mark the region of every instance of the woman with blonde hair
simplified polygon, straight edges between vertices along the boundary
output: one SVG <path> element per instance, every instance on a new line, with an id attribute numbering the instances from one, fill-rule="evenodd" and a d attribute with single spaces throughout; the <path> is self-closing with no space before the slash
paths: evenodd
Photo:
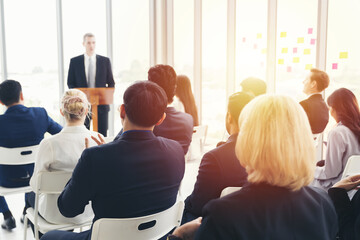
<path id="1" fill-rule="evenodd" d="M 76 89 L 70 89 L 64 93 L 61 102 L 61 106 L 60 110 L 61 114 L 65 119 L 66 124 L 60 133 L 45 139 L 41 142 L 35 165 L 33 176 L 30 181 L 30 185 L 34 190 L 36 187 L 36 181 L 37 173 L 41 172 L 64 171 L 72 172 L 74 169 L 85 147 L 85 138 L 87 138 L 90 146 L 96 146 L 96 142 L 91 139 L 91 136 L 97 137 L 98 133 L 90 131 L 84 126 L 84 122 L 89 110 L 90 105 L 85 94 L 81 91 Z M 88 205 L 85 210 L 84 213 L 74 218 L 66 218 L 62 216 L 57 207 L 57 201 L 58 195 L 52 194 L 54 195 L 40 195 L 39 200 L 39 214 L 48 221 L 55 224 L 70 223 L 81 223 L 89 221 L 92 219 L 93 215 L 92 208 Z M 34 206 L 34 196 L 30 198 L 30 205 Z"/>
<path id="2" fill-rule="evenodd" d="M 178 237 L 188 237 L 185 239 L 244 239 L 248 240 L 261 239 L 311 239 L 324 240 L 335 239 L 338 227 L 336 213 L 331 201 L 324 190 L 307 185 L 313 180 L 315 165 L 315 151 L 310 127 L 305 112 L 298 103 L 286 96 L 264 96 L 255 97 L 243 110 L 239 119 L 239 130 L 235 151 L 240 163 L 247 171 L 249 184 L 245 186 L 240 190 L 222 198 L 210 202 L 204 207 L 202 224 L 199 219 L 175 230 L 174 235 Z M 195 231 L 200 224 L 199 230 Z"/>

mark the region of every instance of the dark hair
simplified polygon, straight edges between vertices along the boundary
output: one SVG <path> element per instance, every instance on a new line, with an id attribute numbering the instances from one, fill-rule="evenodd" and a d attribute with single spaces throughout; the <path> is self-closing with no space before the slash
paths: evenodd
<path id="1" fill-rule="evenodd" d="M 266 83 L 262 80 L 258 78 L 251 77 L 244 79 L 241 83 L 242 91 L 247 92 L 251 92 L 256 96 L 258 96 L 266 93 L 267 87 Z"/>
<path id="2" fill-rule="evenodd" d="M 314 68 L 313 68 L 310 70 L 312 74 L 310 79 L 312 80 L 310 81 L 316 81 L 317 85 L 317 89 L 320 93 L 321 92 L 329 86 L 329 78 L 327 73 L 318 69 Z"/>
<path id="3" fill-rule="evenodd" d="M 236 123 L 238 122 L 238 119 L 242 110 L 254 97 L 254 96 L 245 92 L 239 92 L 232 94 L 229 98 L 228 107 L 228 111 Z"/>
<path id="4" fill-rule="evenodd" d="M 22 90 L 21 85 L 18 81 L 12 80 L 4 80 L 0 85 L 0 100 L 5 106 L 9 106 L 15 103 L 18 103 L 20 99 L 20 94 Z"/>
<path id="5" fill-rule="evenodd" d="M 147 81 L 139 81 L 127 88 L 123 96 L 123 100 L 127 117 L 132 123 L 142 127 L 149 127 L 153 126 L 160 120 L 164 113 L 167 106 L 167 99 L 164 90 L 157 85 L 151 82 Z"/>
<path id="6" fill-rule="evenodd" d="M 190 81 L 188 77 L 184 75 L 179 75 L 178 77 L 177 75 L 176 88 L 176 95 L 180 100 L 183 104 L 185 109 L 185 112 L 189 114 L 193 117 L 194 126 L 198 126 L 199 124 L 197 108 L 195 102 L 194 96 L 191 89 L 191 85 Z"/>
<path id="7" fill-rule="evenodd" d="M 174 69 L 171 66 L 167 65 L 160 64 L 154 66 L 149 69 L 148 74 L 148 80 L 153 82 L 159 85 L 165 91 L 167 98 L 167 102 L 169 103 L 173 102 L 173 98 L 175 94 L 176 82 L 176 73 Z"/>
<path id="8" fill-rule="evenodd" d="M 349 90 L 345 88 L 340 88 L 332 93 L 327 100 L 328 105 L 335 111 L 338 118 L 337 120 L 350 129 L 357 137 L 360 143 L 360 113 L 358 103 L 356 98 L 354 94 Z"/>

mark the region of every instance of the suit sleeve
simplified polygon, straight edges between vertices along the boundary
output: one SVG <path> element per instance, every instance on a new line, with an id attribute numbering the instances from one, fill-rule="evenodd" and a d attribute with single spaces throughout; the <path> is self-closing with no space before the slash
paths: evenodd
<path id="1" fill-rule="evenodd" d="M 93 192 L 91 175 L 92 173 L 91 169 L 92 169 L 90 156 L 92 156 L 88 153 L 88 149 L 85 149 L 78 163 L 75 168 L 71 178 L 61 194 L 58 199 L 58 206 L 60 211 L 63 216 L 68 217 L 74 217 L 84 212 L 85 207 L 89 202 L 92 198 L 94 194 Z"/>
<path id="2" fill-rule="evenodd" d="M 62 126 L 60 125 L 51 118 L 48 115 L 48 127 L 47 132 L 48 132 L 53 135 L 58 133 L 62 130 Z"/>
<path id="3" fill-rule="evenodd" d="M 76 85 L 75 72 L 73 59 L 70 60 L 70 61 L 68 73 L 67 84 L 69 89 L 78 87 Z"/>
<path id="4" fill-rule="evenodd" d="M 107 66 L 107 77 L 106 82 L 108 85 L 108 87 L 115 87 L 115 83 L 113 77 L 112 69 L 111 67 L 111 63 L 109 58 L 107 58 L 108 63 Z"/>

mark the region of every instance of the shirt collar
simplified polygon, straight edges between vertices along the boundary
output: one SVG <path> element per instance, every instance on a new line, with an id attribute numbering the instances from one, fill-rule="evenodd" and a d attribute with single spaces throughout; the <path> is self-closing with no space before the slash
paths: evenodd
<path id="1" fill-rule="evenodd" d="M 89 60 L 90 56 L 88 56 L 85 52 L 84 54 L 84 58 L 87 62 Z M 96 53 L 95 53 L 90 57 L 94 60 L 96 59 Z"/>

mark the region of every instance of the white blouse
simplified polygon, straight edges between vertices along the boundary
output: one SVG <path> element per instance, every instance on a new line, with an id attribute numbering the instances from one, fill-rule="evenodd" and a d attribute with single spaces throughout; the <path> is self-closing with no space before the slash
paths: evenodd
<path id="1" fill-rule="evenodd" d="M 43 171 L 47 172 L 58 171 L 65 171 L 72 172 L 74 169 L 85 147 L 85 138 L 89 138 L 89 147 L 97 145 L 94 140 L 91 139 L 91 135 L 97 137 L 98 133 L 90 131 L 83 126 L 68 126 L 63 128 L 61 132 L 57 134 L 45 139 L 40 143 L 39 150 L 35 164 L 33 176 L 30 181 L 30 185 L 35 192 L 36 185 L 36 177 L 38 172 Z M 39 214 L 49 222 L 56 224 L 69 223 L 73 223 L 77 224 L 89 221 L 93 218 L 94 214 L 90 205 L 86 206 L 84 213 L 72 218 L 66 218 L 59 212 L 57 204 L 58 194 L 46 194 L 48 195 L 41 194 L 39 197 Z"/>

